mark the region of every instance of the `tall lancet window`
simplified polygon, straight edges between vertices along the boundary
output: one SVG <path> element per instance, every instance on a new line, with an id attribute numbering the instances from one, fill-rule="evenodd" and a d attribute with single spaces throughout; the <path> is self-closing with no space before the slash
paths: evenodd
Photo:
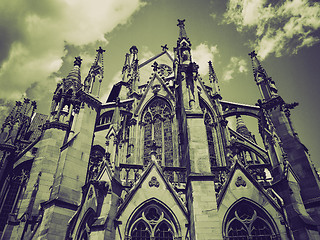
<path id="1" fill-rule="evenodd" d="M 172 129 L 172 111 L 170 106 L 164 99 L 160 98 L 156 98 L 149 103 L 144 111 L 143 115 L 144 131 L 144 155 L 143 157 L 144 161 L 144 165 L 147 165 L 150 159 L 150 147 L 153 141 L 155 141 L 157 147 L 157 159 L 164 160 L 165 166 L 173 166 L 173 152 Z"/>
<path id="2" fill-rule="evenodd" d="M 208 108 L 203 101 L 200 101 L 200 105 L 202 110 L 204 114 L 204 121 L 206 129 L 207 138 L 209 153 L 209 155 L 211 167 L 213 167 L 217 166 L 217 161 L 215 148 L 214 133 L 215 129 L 214 128 L 214 123 L 212 114 L 208 109 Z"/>

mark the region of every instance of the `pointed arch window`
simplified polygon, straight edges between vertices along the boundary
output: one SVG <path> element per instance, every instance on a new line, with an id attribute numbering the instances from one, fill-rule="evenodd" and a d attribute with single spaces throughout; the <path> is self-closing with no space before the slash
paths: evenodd
<path id="1" fill-rule="evenodd" d="M 27 183 L 30 175 L 30 170 L 32 165 L 32 161 L 27 161 L 17 166 L 15 169 L 12 170 L 12 171 L 7 177 L 2 187 L 0 193 L 0 235 L 4 229 L 8 218 L 10 214 L 16 213 L 19 199 L 23 196 L 25 189 Z"/>
<path id="2" fill-rule="evenodd" d="M 157 240 L 173 240 L 178 234 L 176 230 L 176 223 L 172 222 L 173 217 L 168 211 L 157 204 L 151 203 L 153 204 L 147 204 L 147 206 L 140 209 L 137 213 L 130 221 L 131 224 L 133 222 L 132 226 L 129 225 L 129 234 L 130 239 L 135 240 L 148 240 L 152 239 Z"/>
<path id="3" fill-rule="evenodd" d="M 83 218 L 78 229 L 75 239 L 80 240 L 86 240 L 90 239 L 90 237 L 91 227 L 94 221 L 95 213 L 93 209 L 91 208 L 89 208 L 86 213 L 85 213 Z"/>
<path id="4" fill-rule="evenodd" d="M 281 239 L 272 220 L 271 219 L 262 208 L 246 200 L 242 200 L 234 206 L 232 208 L 229 212 L 226 219 L 224 227 L 225 229 L 225 239 L 232 240 L 241 240 L 239 239 L 248 240 L 272 240 Z"/>
<path id="5" fill-rule="evenodd" d="M 96 145 L 92 147 L 89 160 L 87 172 L 87 178 L 86 182 L 88 182 L 91 180 L 95 180 L 96 178 L 99 174 L 104 165 L 103 166 L 104 162 L 105 150 L 100 146 L 98 145 Z"/>
<path id="6" fill-rule="evenodd" d="M 139 221 L 134 227 L 132 231 L 132 240 L 150 240 L 150 230 L 149 230 L 147 225 L 146 222 L 142 221 Z"/>
<path id="7" fill-rule="evenodd" d="M 173 151 L 172 128 L 172 111 L 169 105 L 164 99 L 160 98 L 154 98 L 147 106 L 143 114 L 144 132 L 144 155 L 143 157 L 144 161 L 144 165 L 147 165 L 150 158 L 150 147 L 154 139 L 158 147 L 157 152 L 157 158 L 160 160 L 164 159 L 165 165 L 168 166 L 173 166 Z"/>
<path id="8" fill-rule="evenodd" d="M 205 103 L 202 101 L 200 101 L 200 106 L 204 114 L 204 121 L 206 129 L 207 140 L 208 144 L 209 155 L 211 167 L 213 167 L 218 166 L 217 161 L 216 153 L 215 149 L 214 132 L 215 131 L 214 126 L 214 119 L 212 114 L 209 110 Z"/>

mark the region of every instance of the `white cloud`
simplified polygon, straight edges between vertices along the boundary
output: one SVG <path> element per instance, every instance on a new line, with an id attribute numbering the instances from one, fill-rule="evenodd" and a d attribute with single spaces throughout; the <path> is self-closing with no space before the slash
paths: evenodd
<path id="1" fill-rule="evenodd" d="M 200 75 L 204 76 L 208 74 L 209 68 L 208 62 L 210 61 L 214 62 L 214 61 L 218 55 L 219 53 L 217 46 L 218 45 L 212 46 L 211 46 L 206 43 L 201 43 L 192 50 L 192 61 L 196 62 L 199 66 L 199 71 Z"/>
<path id="2" fill-rule="evenodd" d="M 256 39 L 251 45 L 251 47 L 256 49 L 261 58 L 266 58 L 269 54 L 274 53 L 276 56 L 280 56 L 284 54 L 293 54 L 303 47 L 309 47 L 319 42 L 319 38 L 314 36 L 316 31 L 320 28 L 320 3 L 316 2 L 312 3 L 307 0 L 299 0 L 285 1 L 282 3 L 272 4 L 265 0 L 230 0 L 228 4 L 227 10 L 224 16 L 224 22 L 235 24 L 239 32 L 255 29 Z"/>
<path id="3" fill-rule="evenodd" d="M 234 78 L 234 74 L 238 74 L 245 73 L 248 71 L 247 62 L 243 59 L 236 57 L 231 57 L 229 64 L 226 67 L 222 75 L 222 81 L 228 82 Z"/>
<path id="4" fill-rule="evenodd" d="M 81 0 L 62 0 L 58 1 L 46 1 L 36 6 L 24 4 L 25 11 L 21 11 L 13 6 L 17 6 L 17 0 L 6 4 L 6 9 L 0 9 L 1 12 L 7 11 L 11 11 L 10 14 L 4 14 L 0 19 L 4 19 L 10 22 L 19 10 L 19 24 L 17 24 L 15 31 L 20 32 L 20 37 L 12 40 L 8 57 L 2 63 L 0 70 L 0 81 L 4 83 L 3 87 L 0 90 L 0 97 L 10 99 L 19 98 L 31 84 L 39 82 L 47 82 L 46 86 L 50 85 L 54 87 L 55 83 L 54 80 L 50 82 L 49 77 L 55 72 L 59 70 L 62 64 L 63 58 L 67 53 L 65 49 L 65 44 L 78 45 L 78 46 L 98 41 L 102 42 L 106 45 L 108 41 L 105 37 L 105 34 L 112 31 L 117 25 L 127 23 L 133 13 L 141 8 L 145 4 L 138 0 L 126 0 L 122 1 L 114 0 L 95 0 L 91 1 Z M 39 95 L 42 94 L 40 90 Z"/>

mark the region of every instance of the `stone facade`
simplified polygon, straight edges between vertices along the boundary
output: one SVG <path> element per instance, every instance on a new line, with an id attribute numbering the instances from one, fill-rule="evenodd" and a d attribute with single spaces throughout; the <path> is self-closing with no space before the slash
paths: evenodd
<path id="1" fill-rule="evenodd" d="M 319 177 L 294 130 L 290 118 L 290 110 L 297 104 L 287 104 L 279 95 L 274 82 L 267 74 L 254 52 L 250 53 L 253 69 L 254 78 L 263 97 L 256 106 L 230 102 L 222 100 L 216 75 L 211 62 L 209 62 L 209 81 L 203 81 L 198 73 L 198 65 L 191 59 L 191 42 L 187 36 L 183 19 L 178 21 L 179 34 L 173 57 L 163 45 L 162 52 L 143 63 L 138 64 L 138 50 L 134 45 L 126 55 L 121 78 L 113 87 L 106 102 L 102 103 L 98 98 L 103 75 L 103 58 L 104 50 L 100 48 L 85 80 L 81 81 L 81 58 L 77 57 L 68 76 L 59 83 L 53 97 L 49 117 L 32 117 L 33 111 L 21 113 L 19 103 L 2 126 L 0 138 L 1 156 L 0 229 L 3 239 L 108 239 L 112 240 L 183 239 L 201 240 L 240 239 L 319 239 L 320 205 L 320 192 Z M 242 119 L 243 114 L 257 119 L 262 140 L 261 147 Z M 227 117 L 237 117 L 237 127 L 234 131 L 228 127 Z M 32 134 L 23 128 L 40 129 Z"/>

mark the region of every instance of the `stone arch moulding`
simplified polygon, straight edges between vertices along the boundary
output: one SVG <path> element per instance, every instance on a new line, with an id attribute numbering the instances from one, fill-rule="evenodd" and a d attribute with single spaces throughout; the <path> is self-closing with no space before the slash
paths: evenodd
<path id="1" fill-rule="evenodd" d="M 77 231 L 75 237 L 76 240 L 89 239 L 89 235 L 90 233 L 88 231 L 93 223 L 94 222 L 94 218 L 96 214 L 94 210 L 92 208 L 88 208 L 81 220 L 79 225 L 78 226 Z"/>
<path id="2" fill-rule="evenodd" d="M 144 116 L 142 116 L 150 104 L 151 103 L 155 100 L 158 99 L 165 101 L 166 103 L 169 107 L 172 112 L 175 112 L 175 106 L 174 106 L 172 101 L 167 97 L 163 95 L 158 94 L 155 96 L 153 96 L 148 99 L 141 100 L 141 102 L 135 112 L 134 115 L 137 116 L 139 115 L 140 117 L 140 121 L 142 121 L 143 117 Z"/>
<path id="3" fill-rule="evenodd" d="M 252 237 L 258 236 L 262 239 L 273 239 L 277 240 L 281 238 L 280 237 L 279 230 L 272 216 L 266 211 L 264 207 L 253 201 L 244 197 L 239 199 L 230 206 L 224 216 L 222 223 L 222 234 L 224 239 L 237 239 L 243 237 L 249 237 L 248 240 Z M 237 236 L 233 235 L 236 231 Z M 233 227 L 237 228 L 239 229 L 231 229 Z M 247 207 L 244 206 L 247 205 Z"/>
<path id="4" fill-rule="evenodd" d="M 172 231 L 172 239 L 177 239 L 175 238 L 181 237 L 181 228 L 179 222 L 177 218 L 170 208 L 164 203 L 157 199 L 152 198 L 145 201 L 138 206 L 131 214 L 129 218 L 125 227 L 125 236 L 131 237 L 137 225 L 141 223 L 145 224 L 147 230 L 151 237 L 156 236 L 157 232 L 157 229 L 161 228 L 161 224 L 166 225 L 169 231 Z"/>
<path id="5" fill-rule="evenodd" d="M 199 97 L 200 106 L 203 112 L 204 109 L 206 109 L 208 114 L 211 116 L 213 121 L 215 121 L 217 119 L 217 115 L 216 111 L 211 105 L 211 103 L 207 103 L 209 102 L 204 99 L 205 98 Z"/>
<path id="6" fill-rule="evenodd" d="M 140 121 L 144 120 L 143 119 L 143 115 L 145 114 L 145 112 L 150 105 L 153 101 L 159 99 L 164 101 L 167 105 L 171 111 L 172 112 L 176 111 L 175 110 L 173 105 L 171 101 L 166 97 L 162 95 L 156 95 L 158 96 L 153 96 L 149 99 L 142 105 L 140 110 L 138 111 L 143 114 L 135 113 L 140 115 Z"/>

